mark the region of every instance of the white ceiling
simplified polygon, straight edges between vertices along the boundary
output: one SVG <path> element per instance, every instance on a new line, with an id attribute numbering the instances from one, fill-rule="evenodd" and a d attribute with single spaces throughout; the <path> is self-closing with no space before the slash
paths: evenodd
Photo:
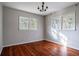
<path id="1" fill-rule="evenodd" d="M 42 12 L 38 11 L 37 7 L 40 6 L 41 6 L 41 2 L 4 2 L 3 5 L 6 6 L 17 9 L 29 12 L 41 15 L 47 15 L 51 13 L 52 12 L 54 12 L 62 9 L 75 4 L 78 2 L 45 2 L 45 6 L 46 4 L 48 6 L 48 10 L 46 12 Z"/>

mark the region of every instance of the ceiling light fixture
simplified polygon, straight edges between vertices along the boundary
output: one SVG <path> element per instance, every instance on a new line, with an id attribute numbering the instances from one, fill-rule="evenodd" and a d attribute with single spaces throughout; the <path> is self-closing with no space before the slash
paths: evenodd
<path id="1" fill-rule="evenodd" d="M 40 9 L 39 5 L 37 9 L 41 12 L 43 12 L 47 10 L 48 8 L 48 6 L 45 6 L 45 3 L 43 1 Z"/>

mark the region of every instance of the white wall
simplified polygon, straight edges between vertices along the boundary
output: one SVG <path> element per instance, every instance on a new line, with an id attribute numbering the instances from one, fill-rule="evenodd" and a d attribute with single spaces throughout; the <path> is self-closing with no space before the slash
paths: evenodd
<path id="1" fill-rule="evenodd" d="M 43 23 L 44 25 L 44 17 L 42 17 L 42 16 L 27 12 L 19 10 L 18 10 L 11 8 L 7 7 L 3 7 L 3 31 L 4 29 L 3 36 L 4 34 L 3 41 L 4 39 L 3 44 L 5 46 L 7 46 L 19 44 L 29 43 L 30 42 L 43 40 L 44 38 L 43 33 L 44 35 L 43 27 L 44 29 Z M 37 19 L 38 25 L 38 29 L 36 30 L 26 30 L 22 31 L 24 30 L 19 30 L 18 27 L 19 26 L 18 21 L 18 17 L 20 16 L 25 16 L 26 17 L 33 18 Z"/>
<path id="2" fill-rule="evenodd" d="M 68 39 L 67 43 L 68 45 L 67 46 L 72 48 L 77 49 L 79 50 L 79 4 L 78 6 L 74 7 L 76 6 L 71 6 L 62 10 L 51 14 L 47 16 L 46 17 L 46 39 L 52 41 L 56 42 L 60 44 L 59 40 L 60 41 L 59 39 L 54 39 L 52 36 L 50 28 L 51 30 L 51 21 L 53 16 L 58 15 L 64 15 L 62 14 L 67 13 L 75 10 L 76 12 L 76 30 L 74 32 L 73 30 L 69 31 L 63 31 L 65 30 L 61 31 L 60 32 L 65 35 Z"/>
<path id="3" fill-rule="evenodd" d="M 2 31 L 2 6 L 0 2 L 0 55 L 3 47 L 2 44 L 2 34 L 3 36 Z"/>

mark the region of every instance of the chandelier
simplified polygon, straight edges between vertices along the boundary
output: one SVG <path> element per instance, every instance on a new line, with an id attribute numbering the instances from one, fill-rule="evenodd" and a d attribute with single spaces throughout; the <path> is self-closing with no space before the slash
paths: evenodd
<path id="1" fill-rule="evenodd" d="M 43 1 L 40 9 L 39 5 L 37 9 L 41 12 L 43 12 L 47 10 L 48 8 L 48 6 L 45 6 L 45 3 Z"/>

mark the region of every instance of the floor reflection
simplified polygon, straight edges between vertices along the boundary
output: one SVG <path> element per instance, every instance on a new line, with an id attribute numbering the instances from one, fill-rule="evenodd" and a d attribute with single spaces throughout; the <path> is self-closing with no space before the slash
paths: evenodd
<path id="1" fill-rule="evenodd" d="M 67 56 L 67 47 L 64 47 L 64 46 L 60 48 L 60 55 L 65 56 Z"/>

